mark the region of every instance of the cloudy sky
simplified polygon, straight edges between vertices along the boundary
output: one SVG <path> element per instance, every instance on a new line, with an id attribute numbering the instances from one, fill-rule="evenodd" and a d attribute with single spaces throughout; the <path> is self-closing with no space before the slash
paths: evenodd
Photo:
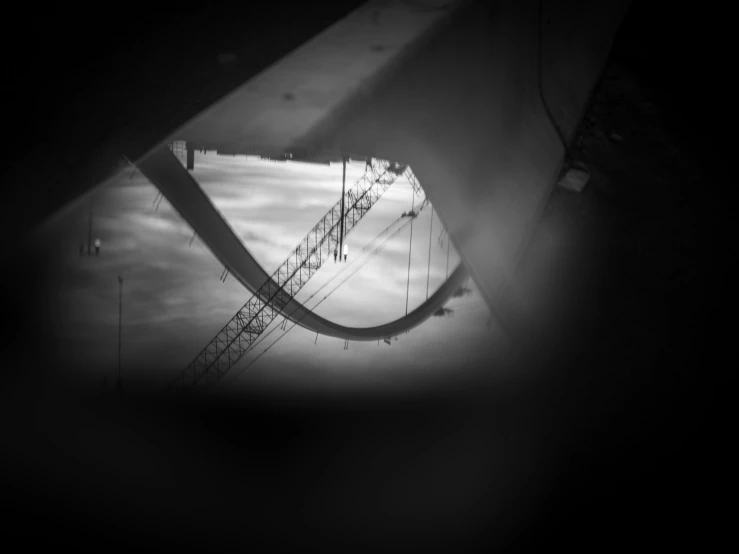
<path id="1" fill-rule="evenodd" d="M 251 296 L 232 276 L 221 282 L 223 268 L 196 236 L 190 247 L 193 232 L 164 198 L 156 207 L 157 190 L 140 173 L 128 168 L 52 218 L 37 232 L 36 243 L 46 252 L 53 283 L 50 292 L 53 331 L 60 340 L 63 371 L 81 371 L 99 380 L 115 381 L 118 364 L 118 276 L 123 276 L 122 359 L 124 379 L 164 385 L 176 377 Z M 286 332 L 279 329 L 282 319 L 276 319 L 267 331 L 277 328 L 231 370 L 218 387 L 281 388 L 392 387 L 414 386 L 448 376 L 456 364 L 479 366 L 483 359 L 495 365 L 494 355 L 502 338 L 472 282 L 470 294 L 450 300 L 451 315 L 432 318 L 388 346 L 382 342 L 351 342 L 347 351 L 342 340 L 319 336 L 298 327 Z M 323 165 L 263 160 L 253 157 L 219 155 L 196 153 L 193 175 L 253 255 L 269 273 L 278 268 L 306 234 L 341 196 L 342 164 Z M 319 315 L 345 325 L 365 327 L 384 323 L 405 315 L 410 226 L 398 221 L 385 236 L 379 234 L 412 207 L 412 189 L 406 180 L 398 180 L 349 235 L 349 263 L 327 262 L 296 297 L 311 308 L 331 293 L 315 310 Z M 447 269 L 447 239 L 438 218 L 428 206 L 414 222 L 408 310 L 415 308 L 429 296 L 445 281 Z M 102 241 L 100 257 L 79 255 L 79 246 L 87 240 L 88 215 L 92 204 L 93 235 Z M 364 161 L 347 164 L 347 189 L 364 174 Z M 362 251 L 389 238 L 375 256 Z M 452 246 L 449 257 L 450 274 L 459 260 Z"/>

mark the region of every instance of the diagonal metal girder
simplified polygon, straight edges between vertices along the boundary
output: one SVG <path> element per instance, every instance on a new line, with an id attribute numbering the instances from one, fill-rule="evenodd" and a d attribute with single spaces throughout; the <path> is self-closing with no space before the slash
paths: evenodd
<path id="1" fill-rule="evenodd" d="M 243 356 L 259 336 L 321 266 L 325 258 L 331 256 L 332 246 L 338 245 L 341 216 L 341 200 L 339 200 L 311 230 L 287 259 L 217 334 L 178 377 L 172 384 L 173 387 L 190 387 L 200 383 L 204 384 L 220 380 Z M 420 188 L 409 167 L 378 160 L 371 160 L 364 175 L 345 195 L 345 210 L 344 231 L 347 235 L 400 175 L 405 175 L 417 194 Z"/>

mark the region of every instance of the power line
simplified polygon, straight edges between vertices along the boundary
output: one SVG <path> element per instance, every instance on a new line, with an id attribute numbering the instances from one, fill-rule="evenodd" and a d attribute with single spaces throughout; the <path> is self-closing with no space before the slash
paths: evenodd
<path id="1" fill-rule="evenodd" d="M 356 258 L 341 270 L 306 299 L 303 304 L 310 300 L 317 294 L 342 274 L 358 262 L 367 251 L 371 245 L 402 219 L 402 215 L 390 224 L 361 250 Z M 249 350 L 253 350 L 274 331 L 277 327 L 275 327 L 268 333 L 260 337 L 255 344 L 251 346 Z M 288 319 L 298 308 L 296 307 L 288 316 L 288 318 L 284 318 L 278 327 L 283 327 L 283 330 Z"/>
<path id="2" fill-rule="evenodd" d="M 193 387 L 202 381 L 207 384 L 221 379 L 247 351 L 271 320 L 277 317 L 279 310 L 274 308 L 289 302 L 322 265 L 324 250 L 328 256 L 328 238 L 335 245 L 340 223 L 342 223 L 344 236 L 362 219 L 401 173 L 399 169 L 382 160 L 368 162 L 365 173 L 354 186 L 345 193 L 345 208 L 339 223 L 335 219 L 341 206 L 341 201 L 334 205 L 322 219 L 312 228 L 287 260 L 262 285 L 171 384 L 169 388 Z M 164 158 L 151 163 L 175 163 L 163 153 Z M 157 169 L 151 166 L 146 171 Z"/>
<path id="3" fill-rule="evenodd" d="M 304 305 L 322 290 L 342 274 L 347 271 L 360 260 L 367 251 L 371 245 L 384 235 L 384 234 L 401 220 L 403 216 L 401 216 L 394 221 L 389 225 L 362 249 L 356 259 L 346 266 L 318 289 L 307 299 L 302 303 Z M 284 327 L 289 317 L 297 311 L 297 306 L 283 321 L 280 326 L 274 328 L 267 333 L 262 335 L 254 345 L 249 350 L 253 350 L 279 327 L 285 328 Z M 273 343 L 251 362 L 240 372 L 236 376 L 232 381 L 236 379 L 262 355 L 277 342 L 279 338 Z M 293 325 L 293 327 L 299 323 L 307 314 L 312 312 L 314 308 L 318 306 L 319 302 L 313 309 L 309 309 L 299 321 Z M 403 225 L 391 235 L 387 238 L 385 242 L 391 238 L 405 226 Z M 325 300 L 330 294 L 320 301 Z M 285 334 L 292 328 L 286 330 Z"/>
<path id="4" fill-rule="evenodd" d="M 327 295 L 311 308 L 308 308 L 306 312 L 303 316 L 281 335 L 276 339 L 255 358 L 240 372 L 230 381 L 233 382 L 246 372 L 246 370 L 250 367 L 290 331 L 301 322 L 304 317 L 311 313 L 350 278 L 366 265 L 384 246 L 387 242 L 405 228 L 408 223 L 407 221 L 397 229 L 378 246 L 371 252 L 369 257 L 357 268 L 348 275 L 331 291 Z M 309 300 L 332 281 L 350 268 L 351 264 L 342 270 L 309 297 L 303 304 L 305 306 Z M 365 247 L 362 252 L 366 251 L 368 247 L 403 217 L 401 216 Z M 266 339 L 276 328 L 274 328 L 257 342 L 252 349 Z M 426 206 L 425 200 L 418 213 Z M 297 308 L 290 313 L 294 314 Z M 412 224 L 412 217 L 410 223 Z"/>
<path id="5" fill-rule="evenodd" d="M 433 223 L 434 209 L 432 205 L 431 220 L 430 224 L 429 247 L 428 261 L 427 278 L 427 283 L 426 300 L 428 300 L 429 285 L 430 275 L 431 251 L 432 245 L 432 237 Z"/>
<path id="6" fill-rule="evenodd" d="M 250 367 L 279 341 L 283 337 L 296 326 L 297 326 L 308 313 L 312 313 L 316 308 L 360 269 L 374 256 L 370 256 L 361 266 L 356 269 L 342 281 L 339 284 L 336 288 L 329 293 L 315 305 L 306 312 L 303 316 L 281 335 L 276 339 L 255 358 L 240 372 L 230 381 L 233 382 L 246 372 L 246 370 Z M 383 245 L 399 231 L 403 229 L 405 225 L 403 225 L 375 250 L 372 254 L 376 254 Z M 264 340 L 277 328 L 275 328 L 261 338 L 258 344 L 263 340 Z M 324 286 L 313 294 L 308 300 L 309 300 L 329 283 L 327 282 Z M 347 265 L 337 276 L 350 268 Z M 347 345 L 345 340 L 345 350 Z"/>
<path id="7" fill-rule="evenodd" d="M 347 270 L 357 262 L 369 248 L 372 244 L 380 238 L 386 233 L 403 218 L 405 214 L 403 214 L 391 223 L 382 231 L 359 252 L 358 256 L 336 275 L 329 280 L 310 296 L 306 301 L 309 300 L 334 280 L 345 271 Z M 248 348 L 247 352 L 254 349 L 273 332 L 279 327 L 285 330 L 285 325 L 287 322 L 287 318 L 284 318 L 282 322 L 267 333 L 266 334 L 262 334 L 256 342 Z M 288 315 L 292 315 L 298 309 L 297 307 Z"/>
<path id="8" fill-rule="evenodd" d="M 412 195 L 411 224 L 410 232 L 409 249 L 408 271 L 407 284 L 406 307 L 406 315 L 407 317 L 408 309 L 409 286 L 410 270 L 411 262 L 412 242 L 413 220 L 415 216 L 413 213 L 414 206 L 415 194 Z"/>

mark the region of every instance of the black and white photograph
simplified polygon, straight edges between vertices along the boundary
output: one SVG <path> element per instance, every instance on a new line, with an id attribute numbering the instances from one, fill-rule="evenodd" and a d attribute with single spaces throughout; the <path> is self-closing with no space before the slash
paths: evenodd
<path id="1" fill-rule="evenodd" d="M 710 223 L 728 181 L 714 126 L 731 109 L 717 98 L 730 80 L 716 38 L 728 36 L 705 22 L 729 17 L 702 6 L 644 0 L 345 0 L 338 2 L 113 3 L 14 4 L 5 8 L 3 209 L 1 445 L 2 535 L 23 550 L 155 552 L 614 552 L 712 549 L 718 534 L 703 529 L 719 469 L 697 469 L 706 460 L 704 395 L 715 362 L 703 336 L 718 317 L 705 314 L 710 289 L 698 287 L 698 267 L 708 267 Z"/>

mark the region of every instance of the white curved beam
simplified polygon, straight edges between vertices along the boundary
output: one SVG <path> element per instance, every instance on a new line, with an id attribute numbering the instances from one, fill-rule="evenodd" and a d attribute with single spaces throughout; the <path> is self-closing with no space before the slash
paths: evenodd
<path id="1" fill-rule="evenodd" d="M 139 169 L 162 193 L 218 259 L 243 286 L 253 293 L 257 292 L 266 280 L 271 278 L 251 255 L 196 181 L 165 146 L 151 152 L 135 164 Z M 349 340 L 369 341 L 396 335 L 418 326 L 447 302 L 468 277 L 466 269 L 460 264 L 445 283 L 423 304 L 405 316 L 389 323 L 373 327 L 361 328 L 344 326 L 323 318 L 293 299 L 279 311 L 283 316 L 311 331 L 328 336 Z"/>

